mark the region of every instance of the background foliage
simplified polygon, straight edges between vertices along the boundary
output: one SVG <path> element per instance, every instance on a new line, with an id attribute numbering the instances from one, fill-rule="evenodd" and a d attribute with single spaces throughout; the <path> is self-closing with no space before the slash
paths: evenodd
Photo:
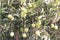
<path id="1" fill-rule="evenodd" d="M 59 33 L 60 29 L 60 0 L 0 0 L 0 40 L 60 40 L 60 31 Z"/>

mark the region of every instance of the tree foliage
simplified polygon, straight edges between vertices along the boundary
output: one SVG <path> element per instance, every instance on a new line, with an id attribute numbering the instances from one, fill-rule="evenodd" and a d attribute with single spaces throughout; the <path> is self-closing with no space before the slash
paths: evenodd
<path id="1" fill-rule="evenodd" d="M 60 31 L 59 33 L 60 29 L 60 0 L 0 0 L 0 40 L 60 40 Z"/>

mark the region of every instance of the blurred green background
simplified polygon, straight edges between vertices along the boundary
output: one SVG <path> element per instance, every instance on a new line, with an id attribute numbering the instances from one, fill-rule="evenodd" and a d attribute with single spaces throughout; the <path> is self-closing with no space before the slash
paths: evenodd
<path id="1" fill-rule="evenodd" d="M 0 0 L 0 40 L 60 40 L 60 0 Z"/>

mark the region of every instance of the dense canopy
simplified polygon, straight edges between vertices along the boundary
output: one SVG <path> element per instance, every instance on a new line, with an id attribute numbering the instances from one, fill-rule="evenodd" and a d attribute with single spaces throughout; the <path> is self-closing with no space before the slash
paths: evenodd
<path id="1" fill-rule="evenodd" d="M 0 0 L 0 40 L 60 40 L 60 0 Z"/>

